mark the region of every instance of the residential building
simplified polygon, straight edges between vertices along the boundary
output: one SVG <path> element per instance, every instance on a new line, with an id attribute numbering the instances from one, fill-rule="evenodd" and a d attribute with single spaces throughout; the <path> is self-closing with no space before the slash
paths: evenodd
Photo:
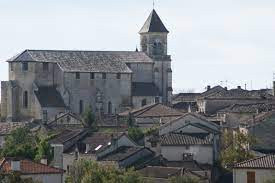
<path id="1" fill-rule="evenodd" d="M 275 155 L 271 154 L 272 155 L 268 155 L 261 157 L 260 157 L 235 164 L 233 168 L 233 183 L 263 183 L 268 180 L 274 180 L 275 174 Z"/>

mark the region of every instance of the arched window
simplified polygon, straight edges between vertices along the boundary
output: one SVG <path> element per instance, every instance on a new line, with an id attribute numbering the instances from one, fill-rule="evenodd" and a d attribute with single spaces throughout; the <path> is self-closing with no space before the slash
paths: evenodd
<path id="1" fill-rule="evenodd" d="M 23 106 L 24 108 L 28 108 L 28 92 L 26 91 L 24 91 L 23 96 Z"/>
<path id="2" fill-rule="evenodd" d="M 153 48 L 153 54 L 156 55 L 162 55 L 163 53 L 163 47 L 162 43 L 158 40 L 157 39 L 154 43 Z"/>
<path id="3" fill-rule="evenodd" d="M 83 112 L 83 101 L 81 99 L 79 102 L 79 114 L 82 114 Z"/>
<path id="4" fill-rule="evenodd" d="M 145 99 L 144 98 L 141 102 L 141 106 L 145 106 L 147 104 L 147 100 Z"/>
<path id="5" fill-rule="evenodd" d="M 110 102 L 108 102 L 108 114 L 112 114 L 112 103 Z"/>

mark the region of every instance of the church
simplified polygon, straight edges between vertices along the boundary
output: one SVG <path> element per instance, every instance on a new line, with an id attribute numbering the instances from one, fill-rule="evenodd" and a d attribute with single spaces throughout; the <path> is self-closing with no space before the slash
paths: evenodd
<path id="1" fill-rule="evenodd" d="M 33 119 L 47 121 L 60 113 L 67 111 L 80 115 L 84 113 L 90 106 L 96 115 L 112 115 L 130 108 L 135 108 L 154 103 L 159 103 L 170 104 L 172 96 L 172 81 L 171 58 L 167 53 L 167 37 L 169 32 L 154 9 L 153 9 L 140 31 L 140 50 L 132 51 L 83 51 L 61 50 L 26 50 L 13 57 L 7 61 L 9 65 L 9 81 L 1 81 L 1 119 L 7 121 L 20 121 Z"/>

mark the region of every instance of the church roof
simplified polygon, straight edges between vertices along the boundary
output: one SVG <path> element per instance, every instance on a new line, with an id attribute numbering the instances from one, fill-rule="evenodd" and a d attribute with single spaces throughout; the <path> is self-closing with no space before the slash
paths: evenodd
<path id="1" fill-rule="evenodd" d="M 154 9 L 153 9 L 146 21 L 145 23 L 139 32 L 140 33 L 156 32 L 160 32 L 169 33 L 169 32 L 166 28 L 162 22 L 160 18 Z"/>
<path id="2" fill-rule="evenodd" d="M 81 51 L 59 50 L 25 50 L 25 51 L 8 60 L 8 62 L 22 62 L 26 61 L 31 62 L 42 62 L 57 63 L 64 72 L 95 72 L 118 73 L 132 73 L 131 69 L 125 63 L 153 63 L 152 59 L 143 52 L 129 51 Z"/>
<path id="3" fill-rule="evenodd" d="M 66 107 L 64 103 L 63 99 L 61 95 L 56 89 L 55 87 L 48 87 L 44 86 L 42 87 L 38 87 L 38 90 L 34 92 L 42 108 L 43 107 Z"/>

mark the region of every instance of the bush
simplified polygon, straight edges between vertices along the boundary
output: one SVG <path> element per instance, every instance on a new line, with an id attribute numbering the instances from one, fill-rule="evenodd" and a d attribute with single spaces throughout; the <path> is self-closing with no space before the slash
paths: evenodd
<path id="1" fill-rule="evenodd" d="M 144 133 L 143 132 L 140 128 L 133 127 L 128 129 L 128 134 L 130 138 L 136 142 L 137 142 L 144 137 Z"/>

